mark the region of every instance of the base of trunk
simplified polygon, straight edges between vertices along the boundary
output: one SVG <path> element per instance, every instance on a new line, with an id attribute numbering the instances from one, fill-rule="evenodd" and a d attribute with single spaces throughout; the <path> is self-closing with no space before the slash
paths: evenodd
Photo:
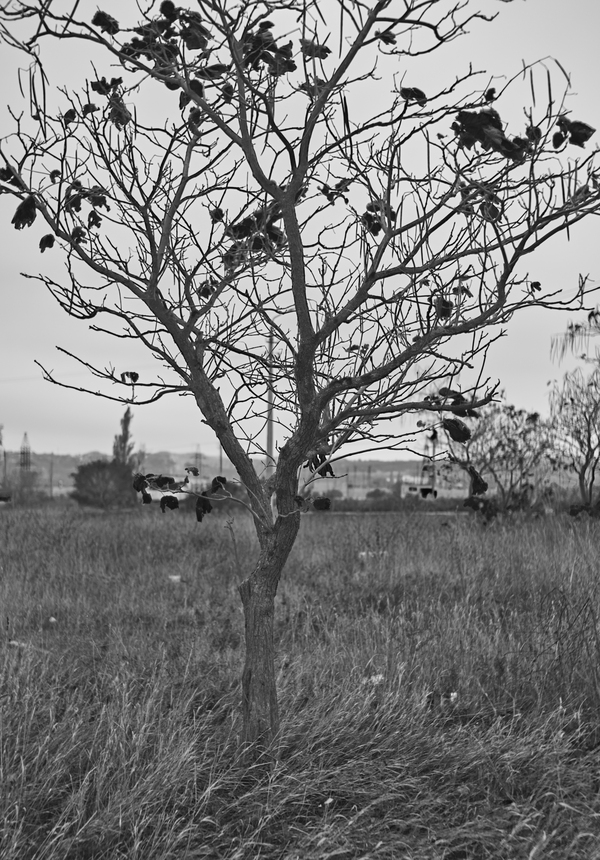
<path id="1" fill-rule="evenodd" d="M 274 618 L 274 596 L 269 588 L 261 588 L 262 582 L 257 582 L 253 577 L 242 583 L 239 587 L 245 614 L 246 656 L 242 679 L 242 706 L 243 728 L 242 739 L 243 743 L 257 745 L 264 749 L 279 731 L 279 717 L 274 666 L 273 622 Z"/>

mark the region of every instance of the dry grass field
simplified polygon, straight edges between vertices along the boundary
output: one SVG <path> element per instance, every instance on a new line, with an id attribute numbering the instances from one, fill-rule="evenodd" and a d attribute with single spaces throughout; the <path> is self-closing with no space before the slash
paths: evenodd
<path id="1" fill-rule="evenodd" d="M 0 731 L 0 856 L 5 860 L 178 860 L 193 858 L 318 860 L 360 858 L 475 860 L 600 858 L 600 525 L 566 518 L 479 527 L 473 519 L 418 514 L 366 516 L 307 515 L 278 592 L 276 631 L 282 729 L 272 767 L 246 767 L 237 745 L 243 621 L 236 584 L 257 551 L 248 520 L 237 515 L 231 534 L 224 515 L 213 515 L 200 525 L 183 512 L 94 515 L 67 508 L 0 511 Z"/>

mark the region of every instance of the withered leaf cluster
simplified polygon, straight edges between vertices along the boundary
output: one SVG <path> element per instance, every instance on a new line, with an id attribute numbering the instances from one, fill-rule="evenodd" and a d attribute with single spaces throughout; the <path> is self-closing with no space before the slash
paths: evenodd
<path id="1" fill-rule="evenodd" d="M 468 441 L 471 437 L 471 431 L 464 422 L 456 418 L 446 418 L 442 420 L 442 425 L 452 440 L 461 443 Z"/>
<path id="2" fill-rule="evenodd" d="M 569 120 L 567 116 L 562 116 L 558 119 L 557 124 L 560 130 L 554 133 L 552 140 L 555 149 L 559 148 L 567 141 L 573 145 L 583 148 L 585 144 L 595 133 L 595 129 L 583 122 L 575 120 Z"/>
<path id="3" fill-rule="evenodd" d="M 512 161 L 524 161 L 527 155 L 533 151 L 539 131 L 528 130 L 524 137 L 516 136 L 510 139 L 506 136 L 500 115 L 494 108 L 487 106 L 477 111 L 463 110 L 459 111 L 451 127 L 455 133 L 459 146 L 471 150 L 477 142 L 484 151 L 494 150 Z"/>
<path id="4" fill-rule="evenodd" d="M 133 477 L 133 489 L 142 494 L 142 504 L 149 504 L 153 501 L 149 490 L 153 489 L 161 492 L 160 509 L 164 513 L 166 509 L 174 510 L 179 508 L 179 501 L 176 496 L 171 494 L 184 491 L 188 493 L 187 487 L 189 483 L 189 474 L 197 477 L 199 473 L 198 467 L 190 466 L 185 468 L 187 474 L 184 480 L 178 481 L 171 476 L 157 475 L 153 473 L 144 474 L 136 473 Z M 197 496 L 195 511 L 197 521 L 201 522 L 204 516 L 212 511 L 213 507 L 209 497 L 211 494 L 222 493 L 227 482 L 226 478 L 222 476 L 217 476 L 212 479 L 210 490 L 203 491 Z M 138 376 L 133 372 L 125 372 L 121 377 Z"/>

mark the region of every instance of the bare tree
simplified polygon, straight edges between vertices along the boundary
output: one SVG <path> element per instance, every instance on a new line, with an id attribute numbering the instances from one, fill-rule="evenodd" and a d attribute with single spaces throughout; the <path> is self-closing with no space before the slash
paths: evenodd
<path id="1" fill-rule="evenodd" d="M 528 306 L 569 307 L 560 293 L 548 294 L 518 266 L 545 242 L 600 209 L 592 157 L 580 151 L 595 129 L 567 114 L 548 86 L 546 103 L 526 108 L 522 127 L 509 134 L 495 106 L 510 95 L 468 68 L 438 91 L 425 93 L 410 76 L 410 58 L 443 50 L 481 15 L 455 0 L 374 1 L 332 0 L 325 20 L 319 0 L 284 0 L 276 5 L 255 0 L 197 0 L 192 11 L 165 1 L 141 21 L 125 22 L 102 10 L 82 21 L 83 7 L 51 1 L 3 4 L 4 41 L 30 55 L 31 119 L 14 111 L 15 131 L 1 142 L 3 190 L 19 199 L 12 223 L 18 229 L 43 223 L 40 251 L 57 246 L 66 263 L 66 280 L 39 276 L 67 313 L 90 323 L 91 329 L 143 344 L 164 367 L 163 375 L 146 381 L 133 370 L 94 367 L 83 358 L 76 359 L 107 384 L 100 394 L 137 405 L 175 393 L 192 396 L 248 492 L 260 548 L 257 564 L 239 587 L 245 613 L 246 655 L 242 681 L 244 737 L 248 742 L 271 737 L 279 726 L 273 655 L 274 596 L 306 506 L 298 478 L 303 461 L 313 468 L 313 480 L 331 471 L 342 450 L 400 449 L 406 442 L 391 421 L 408 412 L 453 413 L 453 405 L 428 399 L 428 391 L 482 362 L 486 349 L 515 311 Z M 41 61 L 55 38 L 66 56 L 73 45 L 86 45 L 95 66 L 72 65 L 69 86 L 52 93 Z M 273 474 L 260 473 L 252 459 L 266 456 L 263 441 L 272 396 L 278 446 Z M 475 375 L 466 393 L 474 408 L 494 396 Z M 582 156 L 567 162 L 565 150 Z"/>
<path id="2" fill-rule="evenodd" d="M 512 405 L 503 403 L 494 403 L 473 414 L 472 431 L 469 438 L 462 444 L 454 440 L 448 431 L 447 436 L 450 459 L 471 475 L 471 495 L 479 495 L 477 485 L 480 477 L 485 481 L 491 494 L 497 494 L 499 510 L 520 508 L 532 502 L 533 498 L 552 470 L 552 425 L 542 419 L 538 413 L 518 409 Z"/>
<path id="3" fill-rule="evenodd" d="M 583 505 L 588 506 L 592 504 L 594 483 L 600 458 L 600 369 L 595 368 L 589 376 L 584 376 L 583 371 L 579 368 L 571 372 L 566 373 L 560 383 L 555 382 L 550 393 L 551 419 L 555 436 L 555 450 L 561 465 L 577 475 L 579 491 Z"/>

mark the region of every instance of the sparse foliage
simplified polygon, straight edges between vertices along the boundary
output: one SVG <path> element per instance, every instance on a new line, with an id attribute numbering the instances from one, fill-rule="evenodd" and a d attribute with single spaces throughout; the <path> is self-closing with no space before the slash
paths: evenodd
<path id="1" fill-rule="evenodd" d="M 248 742 L 271 737 L 279 727 L 272 644 L 275 592 L 299 527 L 298 478 L 303 462 L 313 463 L 313 481 L 334 471 L 331 464 L 354 441 L 364 449 L 399 449 L 406 443 L 389 420 L 408 412 L 439 412 L 446 406 L 426 398 L 426 392 L 480 363 L 499 326 L 521 307 L 569 304 L 518 270 L 520 262 L 553 236 L 600 209 L 600 196 L 592 154 L 567 163 L 561 156 L 566 147 L 581 149 L 595 131 L 580 118 L 572 119 L 548 85 L 546 104 L 525 105 L 523 126 L 509 130 L 499 112 L 511 89 L 499 95 L 469 67 L 426 91 L 397 73 L 416 55 L 438 51 L 484 17 L 464 3 L 430 0 L 400 4 L 377 0 L 368 8 L 356 0 L 336 0 L 326 22 L 318 0 L 287 0 L 275 7 L 257 0 L 199 0 L 193 10 L 165 3 L 130 21 L 135 6 L 90 15 L 77 4 L 62 13 L 54 3 L 8 2 L 0 11 L 5 42 L 30 56 L 31 121 L 22 117 L 0 146 L 2 191 L 15 197 L 14 227 L 21 229 L 43 223 L 40 251 L 61 252 L 67 266 L 67 280 L 39 276 L 69 315 L 93 322 L 90 328 L 144 345 L 165 369 L 152 380 L 79 360 L 106 383 L 101 395 L 138 405 L 174 393 L 192 396 L 247 490 L 261 549 L 256 566 L 240 587 L 246 621 L 246 662 L 243 674 L 244 737 Z M 65 52 L 78 41 L 96 51 L 94 67 L 73 67 L 68 87 L 51 93 L 42 62 L 54 38 Z M 265 480 L 253 463 L 267 454 L 262 441 L 273 401 L 279 447 L 275 471 Z M 490 401 L 494 390 L 479 390 L 474 378 L 465 396 L 472 410 Z M 460 437 L 460 419 L 454 409 L 453 434 Z M 537 68 L 526 68 L 533 86 Z M 555 152 L 557 128 L 564 138 Z"/>
<path id="2" fill-rule="evenodd" d="M 597 367 L 586 377 L 580 368 L 565 374 L 560 382 L 554 382 L 550 394 L 550 410 L 555 442 L 554 449 L 558 465 L 573 473 L 577 476 L 579 492 L 583 506 L 592 506 L 594 487 L 598 465 L 600 461 L 600 371 Z"/>
<path id="3" fill-rule="evenodd" d="M 553 466 L 552 423 L 542 419 L 538 413 L 517 409 L 513 405 L 502 403 L 493 403 L 480 410 L 478 419 L 473 425 L 470 437 L 464 444 L 458 444 L 448 433 L 448 447 L 451 460 L 461 466 L 469 475 L 471 483 L 471 496 L 477 496 L 489 490 L 490 495 L 497 495 L 496 503 L 499 510 L 518 509 L 529 505 L 550 474 Z M 475 500 L 471 506 L 482 510 L 483 500 Z"/>

